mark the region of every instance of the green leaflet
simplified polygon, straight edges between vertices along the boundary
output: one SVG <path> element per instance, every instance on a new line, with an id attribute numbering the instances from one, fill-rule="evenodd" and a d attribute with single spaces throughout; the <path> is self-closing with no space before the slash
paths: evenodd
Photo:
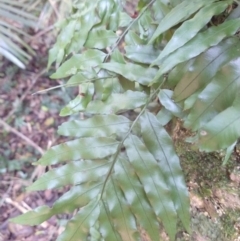
<path id="1" fill-rule="evenodd" d="M 111 138 L 105 137 L 91 137 L 87 138 L 83 138 L 67 142 L 53 147 L 48 150 L 37 163 L 44 166 L 48 165 L 52 165 L 58 163 L 71 160 L 72 161 L 82 159 L 101 159 L 106 157 L 115 153 L 118 145 L 117 141 Z"/>
<path id="2" fill-rule="evenodd" d="M 82 83 L 80 88 L 81 90 L 81 95 L 79 95 L 74 99 L 70 101 L 68 105 L 63 108 L 60 112 L 60 116 L 65 116 L 80 112 L 85 110 L 88 104 L 92 99 L 94 92 L 94 87 L 93 83 Z"/>
<path id="3" fill-rule="evenodd" d="M 90 182 L 86 183 L 83 183 L 80 185 L 73 186 L 69 191 L 65 193 L 55 202 L 51 211 L 52 211 L 52 215 L 62 213 L 64 212 L 69 213 L 73 212 L 73 211 L 86 205 L 92 200 L 98 196 L 101 190 L 103 183 L 104 182 L 100 182 L 94 183 L 95 182 L 88 183 Z"/>
<path id="4" fill-rule="evenodd" d="M 155 61 L 151 61 L 155 63 L 153 64 L 160 64 L 164 57 L 166 57 L 177 49 L 185 44 L 191 39 L 195 36 L 196 36 L 199 31 L 211 20 L 212 16 L 217 15 L 224 11 L 227 7 L 229 3 L 223 2 L 216 2 L 218 3 L 213 3 L 209 4 L 204 7 L 198 12 L 196 14 L 193 18 L 187 21 L 186 21 L 175 31 L 173 36 L 166 46 Z"/>
<path id="5" fill-rule="evenodd" d="M 223 161 L 222 166 L 226 165 L 231 156 L 233 152 L 235 147 L 236 147 L 237 143 L 237 142 L 236 140 L 233 144 L 226 149 L 226 153 Z"/>
<path id="6" fill-rule="evenodd" d="M 118 49 L 114 49 L 116 50 L 112 53 L 111 57 L 111 61 L 124 64 L 126 63 L 124 58 L 120 51 Z"/>
<path id="7" fill-rule="evenodd" d="M 88 48 L 92 48 L 103 49 L 109 46 L 110 46 L 116 42 L 117 38 L 116 34 L 112 31 L 111 30 L 99 29 L 93 29 L 89 34 L 84 46 Z"/>
<path id="8" fill-rule="evenodd" d="M 104 63 L 99 65 L 99 67 L 121 75 L 125 77 L 127 79 L 131 81 L 135 81 L 143 85 L 148 85 L 152 80 L 156 74 L 157 73 L 157 69 L 153 68 L 146 68 L 139 65 L 130 63 L 126 64 L 116 63 L 112 62 L 110 63 Z"/>
<path id="9" fill-rule="evenodd" d="M 208 152 L 217 150 L 224 149 L 230 146 L 238 139 L 240 135 L 240 131 L 239 127 L 240 123 L 240 116 L 239 112 L 240 104 L 238 99 L 234 105 L 230 107 L 225 110 L 216 116 L 210 121 L 201 128 L 199 134 L 200 132 L 199 143 L 199 148 L 204 151 L 208 151 Z"/>
<path id="10" fill-rule="evenodd" d="M 12 222 L 14 222 L 23 225 L 28 225 L 32 226 L 40 224 L 49 219 L 52 215 L 48 206 L 41 206 L 32 211 L 30 211 L 26 213 L 11 219 L 9 220 Z"/>
<path id="11" fill-rule="evenodd" d="M 240 57 L 236 60 L 232 61 L 228 64 L 221 68 L 211 81 L 206 87 L 198 96 L 198 98 L 191 110 L 188 117 L 185 122 L 184 125 L 189 128 L 195 131 L 196 130 L 205 124 L 209 121 L 215 116 L 219 113 L 232 105 L 239 91 L 240 83 L 240 69 L 239 71 Z"/>
<path id="12" fill-rule="evenodd" d="M 117 182 L 119 181 L 112 177 L 107 186 L 105 194 L 106 198 L 105 199 L 105 205 L 107 205 L 109 212 L 109 217 L 115 229 L 115 232 L 118 232 L 123 240 L 128 240 L 130 241 L 139 240 L 140 236 L 137 230 L 137 224 L 134 217 L 133 213 L 131 213 L 130 207 L 125 198 L 123 193 L 119 187 Z M 115 198 L 109 198 L 112 197 L 115 196 Z"/>
<path id="13" fill-rule="evenodd" d="M 107 25 L 109 27 L 107 28 L 114 31 L 118 30 L 116 28 L 119 21 L 116 21 L 114 24 L 113 21 L 114 16 L 115 18 L 115 20 L 120 20 L 116 18 L 118 15 L 119 17 L 119 12 L 120 8 L 119 7 L 119 3 L 114 0 L 107 1 L 105 0 L 100 0 L 99 2 L 98 0 L 98 5 L 95 10 L 100 18 L 101 18 L 101 24 L 105 29 Z"/>
<path id="14" fill-rule="evenodd" d="M 58 35 L 57 42 L 50 50 L 49 53 L 48 63 L 47 67 L 49 68 L 55 60 L 59 64 L 61 63 L 64 57 L 65 53 L 64 49 L 71 41 L 73 37 L 77 21 L 75 20 L 70 20 L 62 29 L 61 33 Z"/>
<path id="15" fill-rule="evenodd" d="M 101 69 L 98 75 L 100 79 L 98 81 L 94 81 L 95 96 L 94 100 L 107 100 L 104 98 L 108 97 L 111 92 L 112 90 L 112 86 L 109 86 L 108 77 L 112 79 L 114 79 L 115 76 L 113 76 L 109 75 L 106 71 Z M 116 79 L 115 83 L 116 85 L 117 84 L 117 80 Z M 113 80 L 111 81 L 113 82 Z M 105 79 L 106 78 L 108 79 Z M 108 96 L 107 95 L 108 93 Z"/>
<path id="16" fill-rule="evenodd" d="M 138 29 L 140 36 L 141 39 L 145 39 L 147 40 L 151 35 L 152 37 L 152 33 L 150 33 L 154 30 L 147 29 L 151 26 L 152 22 L 151 11 L 152 10 L 146 9 L 142 14 L 138 21 Z M 155 31 L 155 28 L 154 29 Z"/>
<path id="17" fill-rule="evenodd" d="M 149 204 L 145 198 L 145 194 L 142 185 L 139 180 L 134 170 L 130 165 L 128 161 L 124 156 L 120 155 L 114 167 L 114 172 L 115 174 L 113 178 L 116 180 L 116 183 L 122 191 L 122 192 L 129 205 L 130 210 L 133 212 L 140 226 L 144 228 L 144 229 L 148 234 L 152 241 L 159 241 L 159 225 L 155 215 L 152 208 Z"/>
<path id="18" fill-rule="evenodd" d="M 168 30 L 172 27 L 186 19 L 194 13 L 199 9 L 208 3 L 213 1 L 215 0 L 193 0 L 189 2 L 188 0 L 185 0 L 170 11 L 160 22 L 157 29 L 156 30 L 149 42 L 150 44 L 154 42 L 161 34 Z"/>
<path id="19" fill-rule="evenodd" d="M 160 52 L 161 51 L 155 48 L 151 45 L 131 45 L 125 47 L 126 54 L 125 54 L 127 58 L 138 63 L 149 64 L 151 64 L 158 56 Z"/>
<path id="20" fill-rule="evenodd" d="M 200 90 L 204 88 L 214 76 L 221 67 L 233 59 L 239 56 L 240 44 L 238 38 L 233 37 L 223 41 L 217 45 L 209 49 L 204 53 L 194 59 L 193 63 L 188 64 L 187 68 L 180 68 L 185 70 L 184 74 L 179 76 L 179 71 L 175 71 L 173 76 L 174 69 L 172 72 L 171 70 L 170 78 L 179 78 L 179 82 L 174 90 L 174 101 L 180 101 L 190 96 L 200 89 Z"/>
<path id="21" fill-rule="evenodd" d="M 87 240 L 89 233 L 89 229 L 94 226 L 97 220 L 100 213 L 99 199 L 94 199 L 84 207 L 80 209 L 80 210 L 68 223 L 65 230 L 57 239 L 57 241 L 63 241 L 67 240 L 70 241 Z"/>
<path id="22" fill-rule="evenodd" d="M 102 183 L 91 183 L 91 185 L 87 184 L 78 185 L 73 187 L 67 192 L 63 195 L 54 203 L 52 208 L 45 206 L 41 206 L 20 216 L 11 219 L 12 222 L 18 223 L 24 225 L 36 225 L 40 224 L 55 215 L 63 213 L 68 213 L 72 212 L 78 208 L 83 207 L 89 203 L 89 202 L 97 197 L 102 187 Z"/>
<path id="23" fill-rule="evenodd" d="M 132 46 L 143 45 L 147 45 L 147 41 L 143 40 L 145 39 L 139 38 L 141 37 L 134 32 L 135 31 L 130 30 L 127 34 L 125 38 L 126 45 L 129 46 L 134 45 Z"/>
<path id="24" fill-rule="evenodd" d="M 156 117 L 161 125 L 164 126 L 168 123 L 170 122 L 173 117 L 173 115 L 170 111 L 163 107 L 158 113 L 156 116 Z"/>
<path id="25" fill-rule="evenodd" d="M 102 84 L 102 94 L 101 99 L 102 101 L 106 101 L 111 95 L 113 93 L 121 93 L 122 91 L 121 85 L 119 80 L 117 79 L 119 78 L 108 78 L 104 80 Z M 97 86 L 97 83 L 94 85 Z M 101 92 L 99 91 L 98 91 L 99 93 Z"/>
<path id="26" fill-rule="evenodd" d="M 98 221 L 94 224 L 95 225 L 91 227 L 89 231 L 89 240 L 92 241 L 101 241 L 103 240 L 100 232 L 99 231 L 99 223 Z"/>
<path id="27" fill-rule="evenodd" d="M 184 114 L 182 110 L 183 109 L 181 105 L 179 103 L 175 103 L 172 99 L 173 93 L 173 91 L 166 89 L 161 89 L 158 95 L 159 99 L 159 100 L 164 107 L 177 117 L 182 118 Z"/>
<path id="28" fill-rule="evenodd" d="M 82 53 L 83 54 L 78 54 L 74 55 L 68 60 L 61 65 L 53 75 L 51 75 L 51 78 L 55 79 L 68 77 L 68 76 L 76 74 L 79 70 L 84 70 L 87 68 L 95 67 L 102 62 L 106 55 L 106 54 L 101 51 L 97 50 L 89 49 Z"/>
<path id="29" fill-rule="evenodd" d="M 132 20 L 132 19 L 128 14 L 124 12 L 120 12 L 120 14 L 119 19 L 120 17 L 119 22 L 119 26 L 121 27 L 125 27 L 129 25 Z"/>
<path id="30" fill-rule="evenodd" d="M 234 19 L 225 22 L 218 26 L 209 28 L 203 32 L 202 32 L 197 35 L 192 39 L 185 45 L 169 55 L 169 56 L 165 58 L 162 64 L 160 69 L 156 75 L 152 82 L 153 83 L 157 82 L 160 77 L 161 76 L 166 73 L 178 64 L 185 61 L 197 56 L 208 49 L 209 47 L 217 45 L 221 41 L 225 38 L 232 35 L 236 33 L 240 26 L 240 22 L 239 19 Z"/>
<path id="31" fill-rule="evenodd" d="M 163 224 L 168 234 L 171 238 L 173 240 L 176 234 L 176 230 L 177 216 L 174 205 L 172 201 L 172 197 L 169 195 L 170 191 L 164 179 L 164 176 L 160 167 L 155 159 L 142 142 L 135 136 L 131 135 L 124 143 L 129 160 L 143 186 L 146 196 L 154 211 L 157 217 L 159 217 Z"/>
<path id="32" fill-rule="evenodd" d="M 93 26 L 100 23 L 101 21 L 96 13 L 95 9 L 97 2 L 92 3 L 84 1 L 81 5 L 81 11 L 80 16 L 78 15 L 76 16 L 78 23 L 75 30 L 76 30 L 73 36 L 71 43 L 67 46 L 66 50 L 66 54 L 68 55 L 72 53 L 76 53 L 83 48 L 84 44 L 86 41 L 88 37 L 88 35 Z"/>
<path id="33" fill-rule="evenodd" d="M 135 82 L 130 81 L 122 76 L 118 76 L 118 79 L 121 86 L 124 91 L 132 90 L 133 92 L 135 89 Z"/>
<path id="34" fill-rule="evenodd" d="M 164 3 L 160 0 L 158 0 L 153 3 L 154 19 L 158 22 L 164 18 L 170 11 L 170 6 L 167 5 L 167 2 Z"/>
<path id="35" fill-rule="evenodd" d="M 130 127 L 131 121 L 125 117 L 124 116 L 110 115 L 96 115 L 91 118 L 83 120 L 77 120 L 69 121 L 61 125 L 58 129 L 58 134 L 66 136 L 84 137 L 99 136 L 110 136 L 117 133 L 118 132 L 127 133 Z"/>
<path id="36" fill-rule="evenodd" d="M 113 222 L 110 216 L 108 207 L 106 202 L 102 201 L 101 204 L 101 210 L 98 221 L 101 225 L 99 228 L 99 230 L 101 233 L 104 239 L 105 240 L 118 241 L 122 241 L 121 237 L 120 236 L 116 230 L 114 229 Z"/>
<path id="37" fill-rule="evenodd" d="M 49 189 L 58 188 L 69 184 L 74 185 L 86 183 L 96 182 L 100 180 L 103 175 L 107 174 L 109 168 L 110 162 L 106 160 L 96 160 L 94 161 L 86 160 L 71 162 L 65 165 L 55 169 L 53 169 L 48 172 L 44 174 L 36 181 L 32 185 L 27 188 L 28 191 L 33 191 Z"/>
<path id="38" fill-rule="evenodd" d="M 184 111 L 189 110 L 190 112 L 190 110 L 194 105 L 197 99 L 199 94 L 200 94 L 201 90 L 200 88 L 198 91 L 197 91 L 186 99 L 184 101 L 184 109 L 183 109 Z"/>
<path id="39" fill-rule="evenodd" d="M 85 3 L 81 4 L 81 13 L 76 14 L 72 14 L 65 22 L 61 27 L 61 31 L 57 39 L 57 42 L 49 52 L 48 69 L 54 61 L 59 65 L 65 57 L 74 52 L 78 52 L 83 46 L 88 36 L 89 32 L 95 24 L 99 24 L 100 20 L 95 11 L 96 6 L 98 1 L 94 3 L 83 2 Z"/>
<path id="40" fill-rule="evenodd" d="M 137 108 L 142 106 L 146 103 L 147 99 L 147 95 L 145 93 L 136 91 L 130 91 L 130 90 L 122 94 L 113 93 L 106 101 L 95 100 L 91 101 L 87 107 L 86 112 L 88 112 L 94 114 L 112 114 L 117 113 L 121 111 L 124 111 Z"/>
<path id="41" fill-rule="evenodd" d="M 142 137 L 147 148 L 153 155 L 158 162 L 161 167 L 166 182 L 170 189 L 171 194 L 177 213 L 181 220 L 186 230 L 189 230 L 189 221 L 190 223 L 189 209 L 188 192 L 184 180 L 178 157 L 174 150 L 172 141 L 170 137 L 154 115 L 150 113 L 145 113 L 140 119 L 142 131 Z"/>

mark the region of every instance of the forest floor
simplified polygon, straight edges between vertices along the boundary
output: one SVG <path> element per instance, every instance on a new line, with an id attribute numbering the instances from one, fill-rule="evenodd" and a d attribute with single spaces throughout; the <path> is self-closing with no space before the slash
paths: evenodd
<path id="1" fill-rule="evenodd" d="M 67 119 L 59 116 L 60 109 L 73 97 L 74 89 L 65 90 L 60 88 L 43 94 L 37 94 L 33 95 L 35 92 L 53 87 L 62 83 L 61 81 L 53 81 L 48 77 L 50 73 L 46 73 L 47 53 L 47 47 L 54 38 L 43 36 L 30 43 L 37 53 L 29 64 L 25 70 L 21 70 L 4 60 L 0 69 L 0 157 L 0 241 L 18 241 L 22 240 L 37 241 L 48 241 L 55 240 L 58 234 L 62 231 L 61 224 L 68 216 L 63 216 L 51 219 L 37 227 L 20 226 L 9 222 L 9 218 L 16 216 L 40 205 L 50 205 L 62 194 L 64 190 L 39 192 L 35 193 L 26 193 L 25 188 L 46 171 L 43 169 L 32 165 L 49 147 L 64 140 L 56 134 L 57 126 Z"/>
<path id="2" fill-rule="evenodd" d="M 60 88 L 41 94 L 31 95 L 35 92 L 53 87 L 62 83 L 61 81 L 51 80 L 45 69 L 47 61 L 47 49 L 52 41 L 52 37 L 41 36 L 31 43 L 37 54 L 25 70 L 20 70 L 4 60 L 0 68 L 0 197 L 0 241 L 53 241 L 63 230 L 63 226 L 69 217 L 68 215 L 61 215 L 54 217 L 40 225 L 32 227 L 12 224 L 9 219 L 41 205 L 51 205 L 65 190 L 61 189 L 30 193 L 25 192 L 25 188 L 39 176 L 43 174 L 46 170 L 32 165 L 46 149 L 65 140 L 56 134 L 57 127 L 67 119 L 59 116 L 60 109 L 72 99 L 77 90 Z M 182 231 L 177 234 L 177 241 L 240 241 L 240 156 L 237 150 L 226 166 L 222 166 L 222 153 L 201 153 L 193 149 L 191 145 L 185 143 L 186 131 L 182 128 L 176 128 L 174 134 L 177 153 L 180 155 L 181 163 L 189 190 L 192 220 L 192 234 L 188 234 Z M 148 239 L 143 237 L 144 241 Z"/>

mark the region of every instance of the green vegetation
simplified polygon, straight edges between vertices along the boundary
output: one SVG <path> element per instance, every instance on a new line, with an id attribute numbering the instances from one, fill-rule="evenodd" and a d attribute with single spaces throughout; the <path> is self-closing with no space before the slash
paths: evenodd
<path id="1" fill-rule="evenodd" d="M 181 119 L 184 126 L 195 135 L 187 140 L 202 151 L 211 152 L 222 150 L 226 151 L 225 163 L 239 139 L 240 79 L 240 44 L 238 33 L 240 27 L 238 1 L 195 0 L 191 1 L 174 0 L 170 1 L 156 0 L 148 1 L 140 0 L 138 7 L 139 11 L 137 17 L 127 14 L 123 5 L 118 0 L 76 1 L 72 4 L 72 13 L 59 25 L 61 29 L 55 44 L 49 53 L 48 68 L 55 62 L 57 69 L 51 79 L 69 79 L 63 86 L 67 87 L 78 86 L 80 92 L 60 112 L 61 117 L 79 114 L 77 118 L 68 121 L 59 126 L 58 133 L 72 140 L 50 148 L 36 164 L 44 166 L 57 165 L 28 187 L 28 191 L 35 191 L 70 186 L 70 190 L 57 200 L 52 207 L 43 205 L 12 220 L 17 223 L 29 225 L 38 225 L 53 216 L 62 213 L 74 213 L 73 218 L 67 223 L 65 231 L 58 237 L 58 241 L 90 240 L 95 241 L 131 241 L 140 240 L 141 236 L 140 231 L 144 230 L 152 241 L 160 241 L 159 225 L 163 226 L 170 240 L 175 240 L 180 225 L 186 232 L 190 232 L 190 206 L 188 192 L 178 156 L 175 151 L 174 142 L 167 131 L 168 123 Z M 212 159 L 207 156 L 203 163 L 204 172 L 199 190 L 202 197 L 210 197 L 209 187 L 215 179 L 224 181 L 224 176 L 218 176 L 221 169 L 210 172 Z M 183 164 L 185 172 L 193 171 Z M 215 216 L 209 209 L 210 216 Z M 214 239 L 220 238 L 215 234 Z"/>
<path id="2" fill-rule="evenodd" d="M 71 8 L 71 1 L 56 1 L 53 3 L 47 0 L 42 1 L 22 0 L 11 0 L 13 1 L 0 0 L 0 16 L 1 14 L 0 23 L 0 54 L 16 65 L 20 68 L 24 69 L 31 59 L 35 53 L 31 47 L 29 43 L 32 40 L 30 35 L 28 33 L 29 28 L 36 29 L 34 30 L 43 29 L 52 19 L 61 19 Z"/>

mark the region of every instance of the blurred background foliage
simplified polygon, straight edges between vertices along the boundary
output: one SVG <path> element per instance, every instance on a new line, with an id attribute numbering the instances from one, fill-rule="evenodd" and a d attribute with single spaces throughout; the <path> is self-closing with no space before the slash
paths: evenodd
<path id="1" fill-rule="evenodd" d="M 47 74 L 45 69 L 47 61 L 48 50 L 53 42 L 57 32 L 55 24 L 61 22 L 71 9 L 72 0 L 67 0 L 0 0 L 0 82 L 1 86 L 0 91 L 0 120 L 7 123 L 14 129 L 24 136 L 34 135 L 38 146 L 40 138 L 46 141 L 47 131 L 45 137 L 36 138 L 37 133 L 41 132 L 42 126 L 49 127 L 53 127 L 57 122 L 58 111 L 62 103 L 66 103 L 70 101 L 71 90 L 58 89 L 43 96 L 31 96 L 32 93 L 39 89 L 46 89 L 56 84 L 48 81 Z M 0 147 L 0 173 L 6 173 L 14 171 L 18 171 L 19 175 L 23 177 L 29 176 L 23 171 L 24 167 L 28 167 L 30 162 L 36 161 L 39 156 L 39 152 L 36 148 L 27 145 L 22 140 L 18 141 L 19 136 L 14 135 L 6 128 L 1 128 L 0 134 L 1 140 Z M 40 118 L 40 123 L 33 123 Z M 27 103 L 30 99 L 32 104 Z M 37 110 L 33 111 L 32 106 Z M 64 95 L 61 94 L 64 90 Z"/>
<path id="2" fill-rule="evenodd" d="M 58 20 L 62 19 L 65 15 L 71 8 L 71 0 L 65 0 L 62 1 L 58 0 L 44 0 L 46 1 L 39 0 L 35 1 L 31 0 L 0 0 L 0 54 L 16 65 L 20 68 L 25 69 L 27 64 L 31 59 L 35 52 L 32 48 L 29 43 L 32 37 L 30 33 L 34 30 L 35 32 L 43 30 L 45 32 L 52 29 L 51 24 L 55 23 L 57 19 Z"/>

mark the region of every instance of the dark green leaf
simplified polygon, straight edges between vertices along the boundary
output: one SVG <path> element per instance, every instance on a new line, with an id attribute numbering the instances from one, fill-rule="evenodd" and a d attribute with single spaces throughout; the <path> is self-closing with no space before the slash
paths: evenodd
<path id="1" fill-rule="evenodd" d="M 170 7 L 169 9 L 170 5 L 169 7 L 166 1 L 165 3 L 163 2 L 158 0 L 153 3 L 154 18 L 155 18 L 157 22 L 160 22 L 170 11 Z"/>
<path id="2" fill-rule="evenodd" d="M 63 213 L 68 213 L 72 212 L 78 208 L 83 207 L 98 196 L 101 190 L 103 183 L 85 183 L 84 184 L 75 186 L 72 188 L 62 196 L 54 203 L 52 208 L 45 206 L 41 206 L 34 210 L 21 215 L 10 220 L 23 225 L 36 225 L 40 224 L 55 215 Z"/>
<path id="3" fill-rule="evenodd" d="M 62 29 L 57 39 L 57 43 L 50 49 L 49 54 L 48 65 L 48 69 L 52 64 L 53 62 L 57 60 L 57 62 L 59 65 L 62 61 L 64 57 L 64 50 L 67 45 L 68 44 L 70 43 L 74 34 L 75 29 L 77 21 L 75 20 L 70 20 Z"/>
<path id="4" fill-rule="evenodd" d="M 48 150 L 37 163 L 41 165 L 52 165 L 60 162 L 72 160 L 71 161 L 82 159 L 99 159 L 104 158 L 115 153 L 117 149 L 119 143 L 115 140 L 111 138 L 103 137 L 97 137 L 95 138 L 83 138 L 67 142 L 53 147 Z"/>
<path id="5" fill-rule="evenodd" d="M 182 118 L 184 113 L 183 113 L 181 105 L 179 103 L 175 103 L 172 99 L 173 93 L 173 91 L 166 89 L 161 89 L 158 96 L 161 103 L 164 107 L 177 117 Z"/>
<path id="6" fill-rule="evenodd" d="M 89 233 L 90 228 L 95 225 L 96 222 L 100 213 L 100 210 L 99 201 L 95 199 L 96 200 L 92 200 L 89 204 L 82 208 L 80 210 L 68 223 L 65 230 L 57 239 L 57 241 L 66 241 L 66 240 L 70 241 L 87 240 Z"/>
<path id="7" fill-rule="evenodd" d="M 97 24 L 101 22 L 101 20 L 98 15 L 97 15 L 95 10 L 97 2 L 93 2 L 95 3 L 85 1 L 85 2 L 82 3 L 81 12 L 79 18 L 77 15 L 78 26 L 77 24 L 76 30 L 72 39 L 71 43 L 66 50 L 66 54 L 68 55 L 72 53 L 76 53 L 83 48 L 84 44 L 88 38 L 88 34 L 95 24 Z"/>
<path id="8" fill-rule="evenodd" d="M 127 34 L 125 38 L 126 45 L 131 45 L 135 46 L 139 45 L 143 45 L 147 44 L 146 41 L 145 41 L 138 36 L 140 35 L 138 35 L 134 32 L 130 30 Z"/>
<path id="9" fill-rule="evenodd" d="M 89 103 L 87 107 L 86 111 L 93 114 L 112 114 L 117 113 L 121 111 L 124 111 L 137 108 L 142 106 L 146 103 L 147 99 L 147 95 L 144 93 L 136 91 L 130 91 L 130 90 L 122 94 L 113 93 L 106 101 L 95 100 Z"/>
<path id="10" fill-rule="evenodd" d="M 185 44 L 197 34 L 211 19 L 214 15 L 218 15 L 226 9 L 228 5 L 228 3 L 224 2 L 216 2 L 218 3 L 214 3 L 207 5 L 200 10 L 193 18 L 189 20 L 184 22 L 175 32 L 173 36 L 159 56 L 156 60 L 155 63 L 160 63 L 163 58 L 167 56 L 174 51 Z"/>
<path id="11" fill-rule="evenodd" d="M 77 73 L 71 77 L 68 81 L 66 85 L 69 86 L 78 85 L 89 81 L 83 74 L 82 72 L 79 72 Z"/>
<path id="12" fill-rule="evenodd" d="M 75 98 L 76 99 L 71 100 L 69 104 L 62 109 L 60 113 L 60 116 L 65 116 L 80 112 L 85 110 L 89 102 L 92 100 L 94 92 L 94 87 L 93 83 L 83 83 L 80 88 L 81 92 L 82 93 Z"/>
<path id="13" fill-rule="evenodd" d="M 190 217 L 189 212 L 189 204 L 188 193 L 179 161 L 179 159 L 175 152 L 171 138 L 166 131 L 158 121 L 154 115 L 150 113 L 145 113 L 141 118 L 142 136 L 145 144 L 148 149 L 153 155 L 160 165 L 166 182 L 171 191 L 171 195 L 173 199 L 176 210 L 186 230 L 189 230 Z"/>
<path id="14" fill-rule="evenodd" d="M 84 70 L 87 68 L 95 67 L 102 62 L 106 55 L 106 54 L 101 51 L 97 50 L 89 49 L 90 50 L 86 50 L 83 54 L 78 54 L 74 55 L 68 60 L 61 65 L 53 75 L 51 75 L 51 78 L 55 79 L 68 77 L 68 76 L 76 74 L 79 70 Z"/>
<path id="15" fill-rule="evenodd" d="M 178 75 L 176 71 L 174 78 L 177 78 L 179 76 L 179 82 L 174 91 L 174 98 L 176 101 L 180 101 L 188 97 L 194 93 L 198 90 L 204 88 L 214 76 L 221 67 L 233 59 L 239 56 L 239 52 L 240 46 L 238 38 L 231 38 L 221 42 L 220 44 L 211 48 L 204 53 L 197 57 L 194 62 L 187 66 L 187 68 L 181 68 L 187 71 L 182 75 L 184 76 Z"/>
<path id="16" fill-rule="evenodd" d="M 112 31 L 111 30 L 99 29 L 93 29 L 89 34 L 87 39 L 84 45 L 85 47 L 92 48 L 103 49 L 115 43 L 117 39 L 117 35 Z"/>
<path id="17" fill-rule="evenodd" d="M 134 91 L 135 89 L 135 82 L 130 81 L 122 76 L 118 76 L 119 82 L 123 90 L 126 91 L 130 90 Z"/>
<path id="18" fill-rule="evenodd" d="M 201 128 L 200 133 L 200 138 L 199 145 L 201 150 L 206 151 L 214 151 L 222 149 L 224 149 L 230 146 L 239 138 L 240 134 L 240 128 L 239 130 L 240 122 L 240 115 L 239 111 L 240 107 L 240 103 L 239 98 L 234 105 L 228 108 L 227 109 L 216 116 L 209 122 Z"/>
<path id="19" fill-rule="evenodd" d="M 110 162 L 106 160 L 98 160 L 92 161 L 88 160 L 78 161 L 72 162 L 58 168 L 51 170 L 43 175 L 36 181 L 30 186 L 26 189 L 29 191 L 33 191 L 49 189 L 58 188 L 62 186 L 69 185 L 69 184 L 73 185 L 85 183 L 96 182 L 100 180 L 102 176 L 104 176 L 108 172 Z"/>
<path id="20" fill-rule="evenodd" d="M 198 98 L 191 110 L 191 111 L 187 119 L 184 124 L 187 128 L 191 127 L 194 131 L 205 124 L 209 121 L 215 116 L 219 113 L 232 105 L 239 91 L 240 81 L 240 72 L 239 68 L 240 60 L 239 58 L 236 60 L 231 62 L 223 67 L 218 72 L 211 81 L 206 87 L 198 96 Z"/>
<path id="21" fill-rule="evenodd" d="M 116 63 L 111 62 L 113 63 L 105 63 L 100 65 L 101 68 L 108 70 L 115 73 L 119 74 L 123 76 L 131 81 L 135 81 L 143 85 L 148 85 L 152 80 L 156 74 L 157 73 L 157 69 L 153 68 L 146 68 L 136 64 L 130 63 L 126 64 Z"/>
<path id="22" fill-rule="evenodd" d="M 159 77 L 166 73 L 178 64 L 185 61 L 197 56 L 208 49 L 209 47 L 217 45 L 221 41 L 225 38 L 232 35 L 236 33 L 240 26 L 240 22 L 238 19 L 234 19 L 225 22 L 215 27 L 208 28 L 206 31 L 202 32 L 197 35 L 185 45 L 169 55 L 164 60 L 162 64 L 160 69 L 154 78 L 153 83 L 158 81 Z"/>
<path id="23" fill-rule="evenodd" d="M 118 241 L 122 241 L 121 237 L 120 236 L 115 229 L 113 222 L 113 221 L 110 216 L 109 209 L 106 202 L 102 201 L 101 206 L 101 210 L 98 221 L 101 225 L 100 224 L 99 231 L 100 231 L 102 235 L 105 240 Z"/>
<path id="24" fill-rule="evenodd" d="M 138 177 L 142 184 L 147 197 L 157 217 L 159 217 L 163 224 L 169 236 L 173 239 L 176 234 L 176 230 L 177 216 L 173 202 L 170 200 L 174 199 L 169 195 L 170 191 L 164 179 L 164 176 L 160 167 L 154 157 L 148 151 L 145 145 L 135 136 L 130 136 L 124 143 L 127 153 L 129 159 Z"/>
<path id="25" fill-rule="evenodd" d="M 161 125 L 164 126 L 173 118 L 173 114 L 170 111 L 163 107 L 158 113 L 156 116 L 156 117 Z"/>
<path id="26" fill-rule="evenodd" d="M 156 219 L 156 217 L 150 205 L 145 198 L 145 194 L 142 185 L 139 180 L 133 169 L 130 165 L 128 161 L 122 156 L 120 156 L 114 167 L 114 180 L 116 180 L 116 183 L 122 191 L 129 205 L 129 207 L 136 217 L 140 227 L 142 227 L 148 234 L 152 241 L 159 241 L 159 225 Z"/>
<path id="27" fill-rule="evenodd" d="M 185 0 L 170 11 L 160 22 L 154 34 L 150 40 L 149 43 L 153 43 L 161 34 L 168 30 L 172 27 L 186 19 L 203 6 L 208 3 L 213 1 L 215 0 L 193 0 L 189 2 L 188 0 Z"/>
<path id="28" fill-rule="evenodd" d="M 151 64 L 158 56 L 160 52 L 161 51 L 155 48 L 151 45 L 131 45 L 125 47 L 126 54 L 125 54 L 127 58 L 136 62 L 146 64 Z"/>
<path id="29" fill-rule="evenodd" d="M 112 178 L 109 182 L 107 186 L 105 194 L 106 198 L 105 202 L 108 206 L 109 212 L 109 216 L 111 217 L 113 225 L 116 230 L 120 235 L 122 239 L 122 240 L 126 240 L 133 241 L 140 239 L 137 226 L 135 218 L 133 214 L 131 213 L 129 204 L 127 203 L 123 193 L 120 188 L 119 190 L 117 179 L 116 181 Z M 116 198 L 110 198 L 114 196 Z"/>
<path id="30" fill-rule="evenodd" d="M 30 211 L 22 215 L 11 219 L 11 221 L 22 225 L 28 225 L 32 226 L 37 225 L 42 223 L 46 220 L 50 218 L 52 215 L 48 206 L 41 206 L 32 211 Z"/>
<path id="31" fill-rule="evenodd" d="M 125 27 L 129 25 L 131 23 L 132 19 L 128 14 L 124 12 L 120 12 L 120 18 L 119 27 Z"/>
<path id="32" fill-rule="evenodd" d="M 125 64 L 126 63 L 124 58 L 120 51 L 118 49 L 114 49 L 116 50 L 112 53 L 111 58 L 111 60 L 118 63 Z"/>

